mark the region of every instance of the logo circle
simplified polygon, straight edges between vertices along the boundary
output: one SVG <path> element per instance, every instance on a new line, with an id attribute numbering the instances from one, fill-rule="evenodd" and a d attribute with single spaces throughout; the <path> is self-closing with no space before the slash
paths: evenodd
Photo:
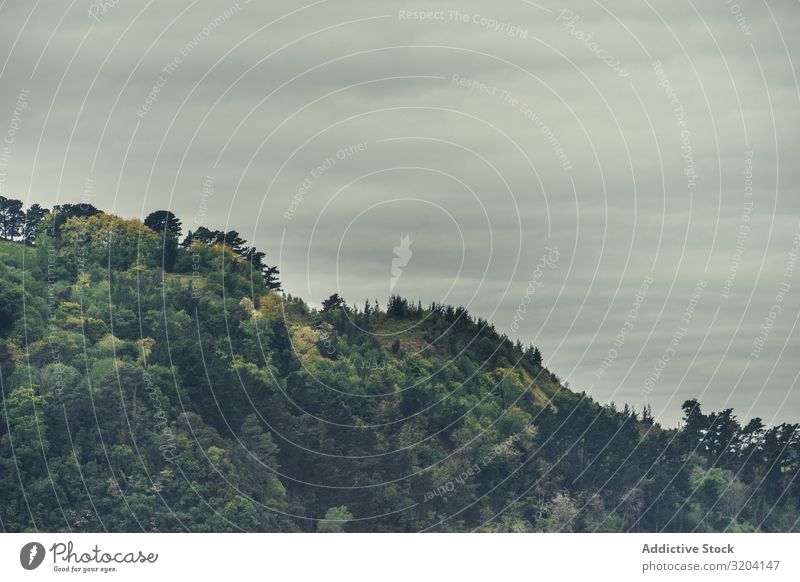
<path id="1" fill-rule="evenodd" d="M 30 542 L 23 546 L 20 552 L 20 562 L 23 568 L 27 570 L 33 570 L 40 566 L 44 559 L 46 554 L 44 546 L 37 542 Z"/>

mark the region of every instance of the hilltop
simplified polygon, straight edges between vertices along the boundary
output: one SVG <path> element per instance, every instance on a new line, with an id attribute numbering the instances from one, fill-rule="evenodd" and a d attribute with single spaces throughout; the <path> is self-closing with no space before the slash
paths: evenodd
<path id="1" fill-rule="evenodd" d="M 663 428 L 645 411 L 605 406 L 563 385 L 535 346 L 521 346 L 463 308 L 390 297 L 384 305 L 329 296 L 319 310 L 281 290 L 278 270 L 236 233 L 199 229 L 184 236 L 179 218 L 163 210 L 142 221 L 109 215 L 84 204 L 10 212 L 5 198 L 0 213 L 0 329 L 0 523 L 4 531 L 792 531 L 798 530 L 798 424 L 765 427 L 758 418 L 742 426 L 731 410 L 705 414 L 697 401 L 686 401 L 681 430 Z"/>

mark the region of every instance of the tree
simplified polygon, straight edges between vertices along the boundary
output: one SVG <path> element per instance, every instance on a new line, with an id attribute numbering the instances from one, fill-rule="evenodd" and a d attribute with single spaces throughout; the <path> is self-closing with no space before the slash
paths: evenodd
<path id="1" fill-rule="evenodd" d="M 0 334 L 4 335 L 13 328 L 15 322 L 21 314 L 22 300 L 22 293 L 19 284 L 8 280 L 4 272 L 0 280 Z"/>
<path id="2" fill-rule="evenodd" d="M 102 214 L 100 210 L 90 204 L 83 203 L 71 204 L 56 205 L 49 214 L 44 217 L 43 221 L 49 231 L 49 234 L 60 241 L 61 237 L 61 230 L 70 218 L 87 218 Z"/>
<path id="3" fill-rule="evenodd" d="M 247 241 L 241 237 L 237 231 L 233 230 L 225 232 L 217 230 L 211 230 L 201 225 L 195 232 L 190 231 L 180 245 L 181 247 L 188 248 L 196 241 L 209 246 L 221 245 L 246 261 L 250 262 L 251 268 L 259 274 L 267 290 L 281 290 L 281 283 L 278 277 L 280 272 L 277 267 L 266 265 L 264 262 L 265 254 L 254 247 L 247 246 Z"/>
<path id="4" fill-rule="evenodd" d="M 263 270 L 264 281 L 266 285 L 269 290 L 274 290 L 279 291 L 283 288 L 281 282 L 278 277 L 280 273 L 277 267 L 271 266 L 265 266 Z"/>
<path id="5" fill-rule="evenodd" d="M 346 304 L 344 300 L 338 293 L 334 293 L 329 297 L 322 302 L 322 312 L 328 312 L 345 307 Z"/>
<path id="6" fill-rule="evenodd" d="M 277 469 L 277 456 L 279 451 L 270 434 L 264 431 L 255 414 L 250 414 L 246 418 L 242 426 L 242 439 L 250 452 L 251 452 L 263 463 L 274 470 Z"/>
<path id="7" fill-rule="evenodd" d="M 650 404 L 646 404 L 643 409 L 642 413 L 642 417 L 641 421 L 643 425 L 650 427 L 655 424 L 654 418 L 652 414 L 652 408 Z"/>
<path id="8" fill-rule="evenodd" d="M 248 247 L 243 257 L 251 263 L 252 269 L 259 272 L 265 285 L 268 290 L 281 290 L 281 284 L 278 278 L 279 270 L 275 267 L 269 266 L 263 263 L 265 256 L 265 252 L 257 251 L 255 247 Z"/>
<path id="9" fill-rule="evenodd" d="M 192 243 L 196 241 L 208 245 L 217 244 L 224 235 L 222 231 L 215 230 L 213 231 L 204 226 L 200 226 L 195 232 L 190 231 L 180 246 L 190 247 Z"/>
<path id="10" fill-rule="evenodd" d="M 49 446 L 46 427 L 43 427 L 37 415 L 37 407 L 40 411 L 45 403 L 45 397 L 37 393 L 33 386 L 20 386 L 11 391 L 10 395 L 4 395 L 5 417 L 9 423 L 9 430 L 8 435 L 0 439 L 0 451 L 9 455 L 13 444 L 14 459 L 24 467 L 28 476 L 34 472 L 44 477 L 45 469 L 44 461 L 47 457 Z"/>
<path id="11" fill-rule="evenodd" d="M 690 453 L 703 444 L 709 425 L 709 420 L 706 415 L 702 413 L 699 403 L 695 398 L 684 402 L 682 406 L 684 413 L 684 426 L 681 434 L 681 438 Z"/>
<path id="12" fill-rule="evenodd" d="M 182 231 L 182 226 L 181 222 L 172 212 L 165 210 L 160 210 L 149 214 L 145 219 L 143 224 L 161 236 L 163 245 L 162 254 L 163 266 L 165 270 L 172 270 L 177 259 L 178 247 L 178 240 Z"/>
<path id="13" fill-rule="evenodd" d="M 66 249 L 63 256 L 74 260 L 76 268 L 85 267 L 87 262 L 120 271 L 129 269 L 139 261 L 152 264 L 158 255 L 159 237 L 153 232 L 141 228 L 142 223 L 135 219 L 127 220 L 111 215 L 100 214 L 85 218 L 70 218 L 62 228 L 62 236 Z"/>
<path id="14" fill-rule="evenodd" d="M 162 235 L 166 231 L 177 239 L 182 235 L 182 222 L 171 211 L 165 210 L 159 210 L 151 213 L 144 219 L 144 225 L 151 229 L 157 233 Z"/>
<path id="15" fill-rule="evenodd" d="M 64 221 L 71 217 L 77 217 L 88 218 L 102 213 L 99 209 L 92 205 L 87 203 L 79 203 L 77 204 L 70 204 L 58 205 L 54 207 L 54 211 L 56 211 L 64 217 Z"/>
<path id="16" fill-rule="evenodd" d="M 563 533 L 568 532 L 572 532 L 574 527 L 574 520 L 578 514 L 578 510 L 568 493 L 562 492 L 558 492 L 550 503 L 547 513 L 547 518 L 544 520 L 545 524 L 545 531 Z"/>
<path id="17" fill-rule="evenodd" d="M 200 226 L 195 232 L 190 231 L 180 246 L 189 247 L 194 240 L 201 242 L 207 245 L 223 245 L 231 250 L 236 254 L 243 257 L 247 255 L 249 250 L 246 246 L 246 239 L 241 238 L 238 232 L 234 230 L 226 232 L 218 230 L 211 230 L 204 226 Z"/>
<path id="18" fill-rule="evenodd" d="M 793 480 L 798 475 L 800 459 L 797 452 L 800 447 L 800 425 L 784 423 L 771 428 L 765 432 L 763 448 L 764 454 L 764 463 L 767 473 L 763 485 L 768 503 L 775 503 L 786 491 L 788 487 L 788 478 Z"/>
<path id="19" fill-rule="evenodd" d="M 728 482 L 723 471 L 719 468 L 711 468 L 706 472 L 699 476 L 695 483 L 696 492 L 695 496 L 706 511 L 709 511 L 718 504 L 722 495 L 728 487 Z"/>
<path id="20" fill-rule="evenodd" d="M 250 466 L 253 486 L 254 491 L 264 497 L 265 501 L 273 502 L 285 496 L 285 489 L 275 474 L 278 468 L 277 458 L 279 451 L 270 434 L 264 431 L 255 414 L 251 414 L 246 417 L 241 430 L 241 438 L 247 450 L 247 454 L 245 458 L 245 464 Z"/>
<path id="21" fill-rule="evenodd" d="M 23 205 L 21 201 L 0 196 L 0 237 L 6 240 L 13 240 L 22 235 L 25 221 L 25 214 L 22 210 Z"/>
<path id="22" fill-rule="evenodd" d="M 240 256 L 245 256 L 249 250 L 245 246 L 247 241 L 241 237 L 237 231 L 232 230 L 224 233 L 217 237 L 216 243 L 221 244 L 230 249 L 236 254 Z"/>
<path id="23" fill-rule="evenodd" d="M 291 338 L 288 331 L 287 322 L 281 317 L 277 317 L 273 322 L 271 326 L 271 338 L 269 349 L 273 362 L 282 375 L 287 375 L 300 367 L 298 359 L 295 353 Z"/>
<path id="24" fill-rule="evenodd" d="M 731 457 L 737 455 L 740 449 L 740 434 L 741 428 L 731 408 L 709 415 L 709 426 L 708 435 L 706 439 L 706 447 L 713 462 L 726 468 L 730 462 Z"/>
<path id="25" fill-rule="evenodd" d="M 763 444 L 763 438 L 765 426 L 761 418 L 755 417 L 750 420 L 742 429 L 740 439 L 742 450 L 742 454 L 746 459 L 760 450 Z M 746 470 L 751 469 L 753 463 L 749 463 L 743 468 Z"/>
<path id="26" fill-rule="evenodd" d="M 352 520 L 353 516 L 345 505 L 333 507 L 328 509 L 325 515 L 324 520 L 320 520 L 317 530 L 318 532 L 335 533 L 340 533 L 344 531 L 344 526 L 348 521 Z"/>
<path id="27" fill-rule="evenodd" d="M 196 239 L 195 237 L 195 233 L 193 231 L 189 230 L 186 236 L 182 242 L 181 240 L 180 246 L 188 249 L 191 245 Z"/>
<path id="28" fill-rule="evenodd" d="M 395 318 L 402 318 L 406 316 L 408 312 L 409 306 L 408 300 L 396 294 L 392 294 L 389 299 L 387 306 L 387 316 Z"/>
<path id="29" fill-rule="evenodd" d="M 43 207 L 38 204 L 33 204 L 26 211 L 25 216 L 23 234 L 24 243 L 30 246 L 34 245 L 37 233 L 40 225 L 49 211 L 48 209 Z"/>

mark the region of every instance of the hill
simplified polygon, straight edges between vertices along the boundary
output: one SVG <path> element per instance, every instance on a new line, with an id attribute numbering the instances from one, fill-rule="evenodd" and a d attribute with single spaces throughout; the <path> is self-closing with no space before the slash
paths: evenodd
<path id="1" fill-rule="evenodd" d="M 568 388 L 544 365 L 539 349 L 516 343 L 464 309 L 391 297 L 385 308 L 370 301 L 358 308 L 332 294 L 319 310 L 280 290 L 277 270 L 235 233 L 201 229 L 182 238 L 180 221 L 169 212 L 152 213 L 144 222 L 123 219 L 84 205 L 67 205 L 20 219 L 0 244 L 0 524 L 4 531 L 797 531 L 800 498 L 797 425 L 766 426 L 757 418 L 742 426 L 731 410 L 705 414 L 697 401 L 686 401 L 681 430 L 661 427 L 648 412 L 602 405 Z"/>

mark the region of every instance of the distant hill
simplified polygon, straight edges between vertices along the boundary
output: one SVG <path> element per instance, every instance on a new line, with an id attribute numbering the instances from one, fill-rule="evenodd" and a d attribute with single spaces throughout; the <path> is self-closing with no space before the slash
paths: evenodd
<path id="1" fill-rule="evenodd" d="M 462 308 L 422 304 L 393 295 L 384 306 L 330 296 L 319 310 L 281 291 L 277 270 L 235 233 L 201 229 L 184 237 L 179 219 L 166 211 L 151 214 L 143 224 L 72 204 L 50 211 L 38 208 L 35 222 L 19 217 L 0 248 L 0 525 L 4 531 L 674 531 L 797 531 L 800 499 L 799 425 L 764 426 L 758 418 L 742 426 L 730 410 L 705 415 L 696 401 L 685 402 L 682 429 L 662 429 L 646 411 L 602 405 L 568 388 L 544 364 L 538 348 L 517 344 Z"/>

